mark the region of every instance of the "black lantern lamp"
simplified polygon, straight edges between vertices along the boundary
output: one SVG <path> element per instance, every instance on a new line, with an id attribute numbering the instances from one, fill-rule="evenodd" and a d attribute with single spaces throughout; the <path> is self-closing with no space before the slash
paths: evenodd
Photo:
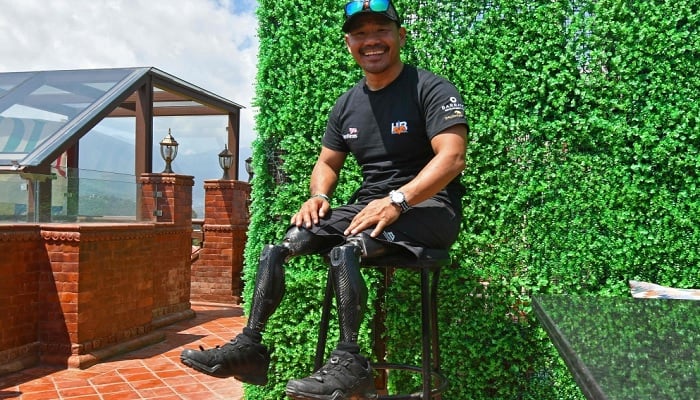
<path id="1" fill-rule="evenodd" d="M 177 153 L 178 149 L 178 143 L 171 134 L 171 131 L 169 127 L 167 136 L 161 140 L 160 145 L 160 152 L 162 157 L 165 162 L 165 168 L 162 173 L 173 173 L 171 166 L 172 161 L 176 158 Z"/>
<path id="2" fill-rule="evenodd" d="M 252 157 L 248 157 L 245 161 L 245 168 L 248 175 L 248 182 L 250 182 L 252 180 L 253 176 L 253 170 L 252 161 Z"/>
<path id="3" fill-rule="evenodd" d="M 219 160 L 219 166 L 224 170 L 221 180 L 230 180 L 229 172 L 228 172 L 232 165 L 233 155 L 228 149 L 225 143 L 225 149 L 220 152 L 218 156 Z"/>

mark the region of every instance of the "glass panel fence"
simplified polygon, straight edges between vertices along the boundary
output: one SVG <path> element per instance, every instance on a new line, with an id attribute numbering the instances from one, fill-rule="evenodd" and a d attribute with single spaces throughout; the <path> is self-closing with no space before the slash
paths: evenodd
<path id="1" fill-rule="evenodd" d="M 0 174 L 0 223 L 9 223 L 22 222 L 26 221 L 27 215 L 29 208 L 29 183 L 18 175 L 14 174 L 7 174 L 9 175 Z"/>
<path id="2" fill-rule="evenodd" d="M 24 174 L 0 175 L 0 223 L 73 222 L 132 222 L 137 220 L 137 198 L 140 188 L 134 175 L 89 170 L 65 168 L 52 168 L 50 174 Z"/>

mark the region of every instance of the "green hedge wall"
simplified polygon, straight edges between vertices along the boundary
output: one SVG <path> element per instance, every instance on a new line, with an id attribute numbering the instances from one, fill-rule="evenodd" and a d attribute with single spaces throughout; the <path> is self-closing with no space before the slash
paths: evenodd
<path id="1" fill-rule="evenodd" d="M 410 33 L 403 59 L 452 79 L 463 95 L 471 126 L 462 233 L 452 252 L 460 267 L 445 272 L 441 281 L 443 366 L 452 381 L 447 399 L 578 399 L 583 398 L 531 311 L 530 298 L 537 293 L 571 293 L 602 296 L 629 296 L 628 279 L 644 280 L 680 287 L 700 287 L 700 178 L 700 127 L 700 52 L 698 3 L 694 0 L 673 1 L 543 1 L 394 0 Z M 260 47 L 255 105 L 258 109 L 253 157 L 254 172 L 250 228 L 245 257 L 246 299 L 250 299 L 260 250 L 264 244 L 280 242 L 289 218 L 308 195 L 308 177 L 319 149 L 326 118 L 335 99 L 362 75 L 345 48 L 342 36 L 342 0 L 258 0 Z M 283 399 L 285 382 L 311 373 L 326 268 L 318 257 L 299 257 L 287 264 L 287 295 L 268 327 L 264 341 L 275 349 L 267 387 L 246 386 L 246 399 Z M 413 360 L 418 354 L 418 302 L 412 274 L 399 274 L 389 293 L 389 345 L 395 360 Z M 360 174 L 355 164 L 349 161 L 333 201 L 339 206 L 356 187 Z M 398 377 L 393 385 L 411 385 L 411 377 Z M 369 326 L 363 327 L 362 344 L 369 344 Z M 368 284 L 376 285 L 376 277 L 367 273 Z"/>

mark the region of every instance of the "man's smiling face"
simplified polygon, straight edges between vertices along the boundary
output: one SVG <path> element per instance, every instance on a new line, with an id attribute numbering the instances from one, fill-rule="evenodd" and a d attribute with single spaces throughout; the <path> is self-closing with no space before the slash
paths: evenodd
<path id="1" fill-rule="evenodd" d="M 405 42 L 405 28 L 399 27 L 392 21 L 380 15 L 367 15 L 357 16 L 357 20 L 345 36 L 346 45 L 355 60 L 367 74 L 380 74 L 400 62 L 400 50 Z"/>

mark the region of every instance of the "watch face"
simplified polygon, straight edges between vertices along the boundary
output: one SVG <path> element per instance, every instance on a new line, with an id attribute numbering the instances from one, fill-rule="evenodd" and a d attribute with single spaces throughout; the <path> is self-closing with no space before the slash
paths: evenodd
<path id="1" fill-rule="evenodd" d="M 392 191 L 391 198 L 392 202 L 399 203 L 403 202 L 405 199 L 404 195 L 400 192 L 394 191 L 393 193 Z"/>

